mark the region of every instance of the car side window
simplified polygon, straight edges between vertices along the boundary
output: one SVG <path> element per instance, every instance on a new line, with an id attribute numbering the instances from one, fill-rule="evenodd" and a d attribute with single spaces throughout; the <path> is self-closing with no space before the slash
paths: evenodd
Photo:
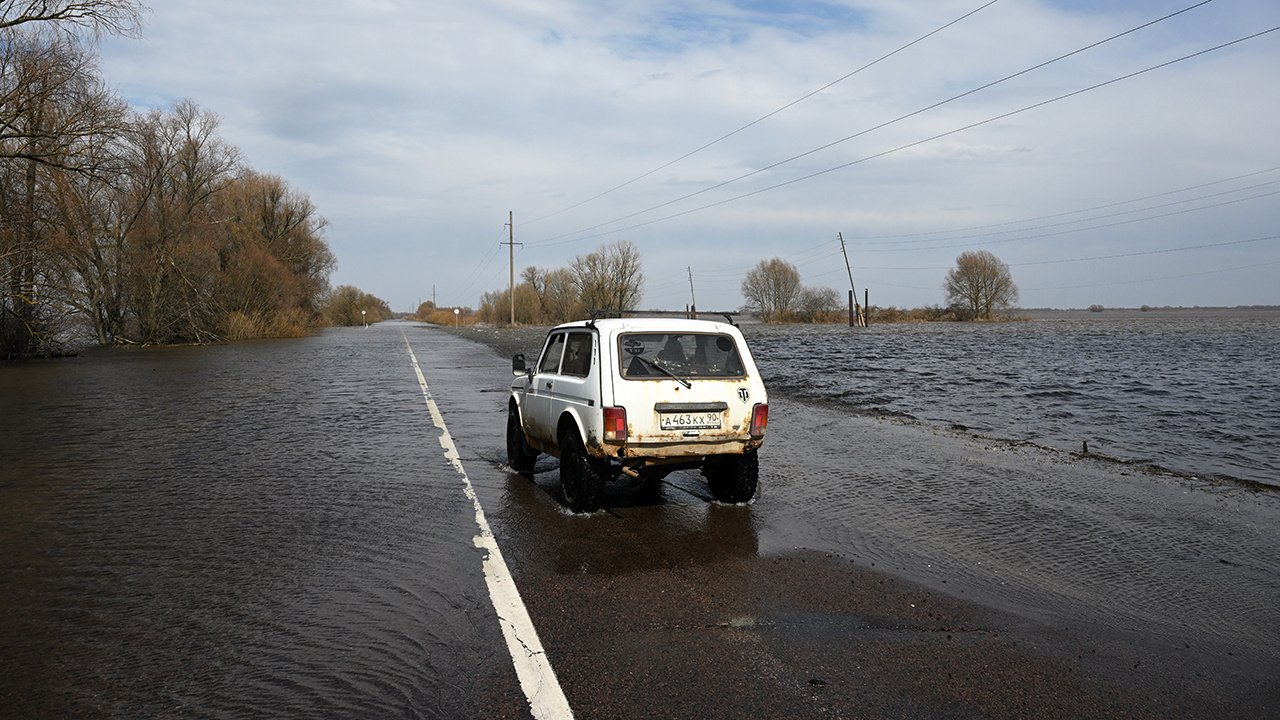
<path id="1" fill-rule="evenodd" d="M 560 371 L 562 375 L 581 377 L 587 377 L 590 373 L 592 354 L 592 334 L 585 332 L 568 333 L 563 361 Z"/>
<path id="2" fill-rule="evenodd" d="M 562 353 L 565 343 L 565 333 L 556 333 L 549 338 L 548 342 L 539 365 L 539 372 L 544 373 L 555 373 L 559 371 Z"/>

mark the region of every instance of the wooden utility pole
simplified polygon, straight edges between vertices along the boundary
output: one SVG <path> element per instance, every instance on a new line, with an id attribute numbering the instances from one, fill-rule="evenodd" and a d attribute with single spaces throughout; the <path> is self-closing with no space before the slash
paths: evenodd
<path id="1" fill-rule="evenodd" d="M 509 230 L 509 240 L 505 243 L 499 243 L 508 245 L 509 249 L 509 287 L 510 309 L 510 325 L 515 326 L 514 277 L 514 246 L 517 244 L 514 240 L 514 234 L 513 213 L 509 210 L 509 222 L 506 224 Z"/>
<path id="2" fill-rule="evenodd" d="M 865 327 L 865 323 L 862 310 L 858 303 L 856 290 L 852 276 L 846 248 L 841 232 L 838 232 L 838 237 L 846 266 L 850 283 L 850 294 L 849 296 L 852 307 L 852 313 L 850 317 L 850 326 L 860 326 Z"/>
<path id="3" fill-rule="evenodd" d="M 691 295 L 691 305 L 690 318 L 696 319 L 697 310 L 696 309 L 696 297 L 694 291 L 694 287 L 691 269 L 691 266 L 687 266 L 690 287 Z"/>

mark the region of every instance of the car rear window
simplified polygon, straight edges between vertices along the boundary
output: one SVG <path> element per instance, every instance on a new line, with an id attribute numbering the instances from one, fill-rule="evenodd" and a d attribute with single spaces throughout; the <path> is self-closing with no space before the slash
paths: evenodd
<path id="1" fill-rule="evenodd" d="M 619 337 L 620 375 L 628 379 L 660 379 L 669 377 L 654 365 L 683 377 L 742 377 L 744 372 L 736 341 L 731 335 L 708 333 L 626 333 Z"/>

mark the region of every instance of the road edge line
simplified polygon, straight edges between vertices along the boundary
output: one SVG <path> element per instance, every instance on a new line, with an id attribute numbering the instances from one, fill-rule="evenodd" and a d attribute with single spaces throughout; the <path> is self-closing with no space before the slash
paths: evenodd
<path id="1" fill-rule="evenodd" d="M 488 590 L 521 686 L 534 717 L 540 720 L 572 720 L 573 714 L 497 543 L 441 413 L 431 394 L 407 335 L 402 331 L 408 353 L 434 424 L 441 432 L 439 440 L 445 456 L 462 479 L 465 494 L 472 502 L 479 534 L 473 538 L 475 546 L 487 552 L 482 564 Z"/>

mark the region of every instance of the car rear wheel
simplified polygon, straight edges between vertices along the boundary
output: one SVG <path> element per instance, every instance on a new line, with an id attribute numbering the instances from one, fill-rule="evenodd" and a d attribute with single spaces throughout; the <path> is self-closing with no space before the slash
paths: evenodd
<path id="1" fill-rule="evenodd" d="M 509 407 L 506 441 L 507 447 L 507 464 L 518 473 L 529 475 L 533 471 L 538 452 L 529 447 L 522 427 L 518 408 L 513 402 Z"/>
<path id="2" fill-rule="evenodd" d="M 565 433 L 560 440 L 561 455 L 560 478 L 567 505 L 573 512 L 584 513 L 594 512 L 600 508 L 603 490 L 608 474 L 607 469 L 598 461 L 588 455 L 576 433 L 570 431 Z"/>
<path id="3" fill-rule="evenodd" d="M 758 456 L 754 450 L 740 455 L 725 456 L 709 458 L 704 462 L 702 473 L 707 478 L 709 487 L 714 498 L 718 501 L 728 503 L 745 503 L 750 501 L 756 492 L 758 484 Z"/>

